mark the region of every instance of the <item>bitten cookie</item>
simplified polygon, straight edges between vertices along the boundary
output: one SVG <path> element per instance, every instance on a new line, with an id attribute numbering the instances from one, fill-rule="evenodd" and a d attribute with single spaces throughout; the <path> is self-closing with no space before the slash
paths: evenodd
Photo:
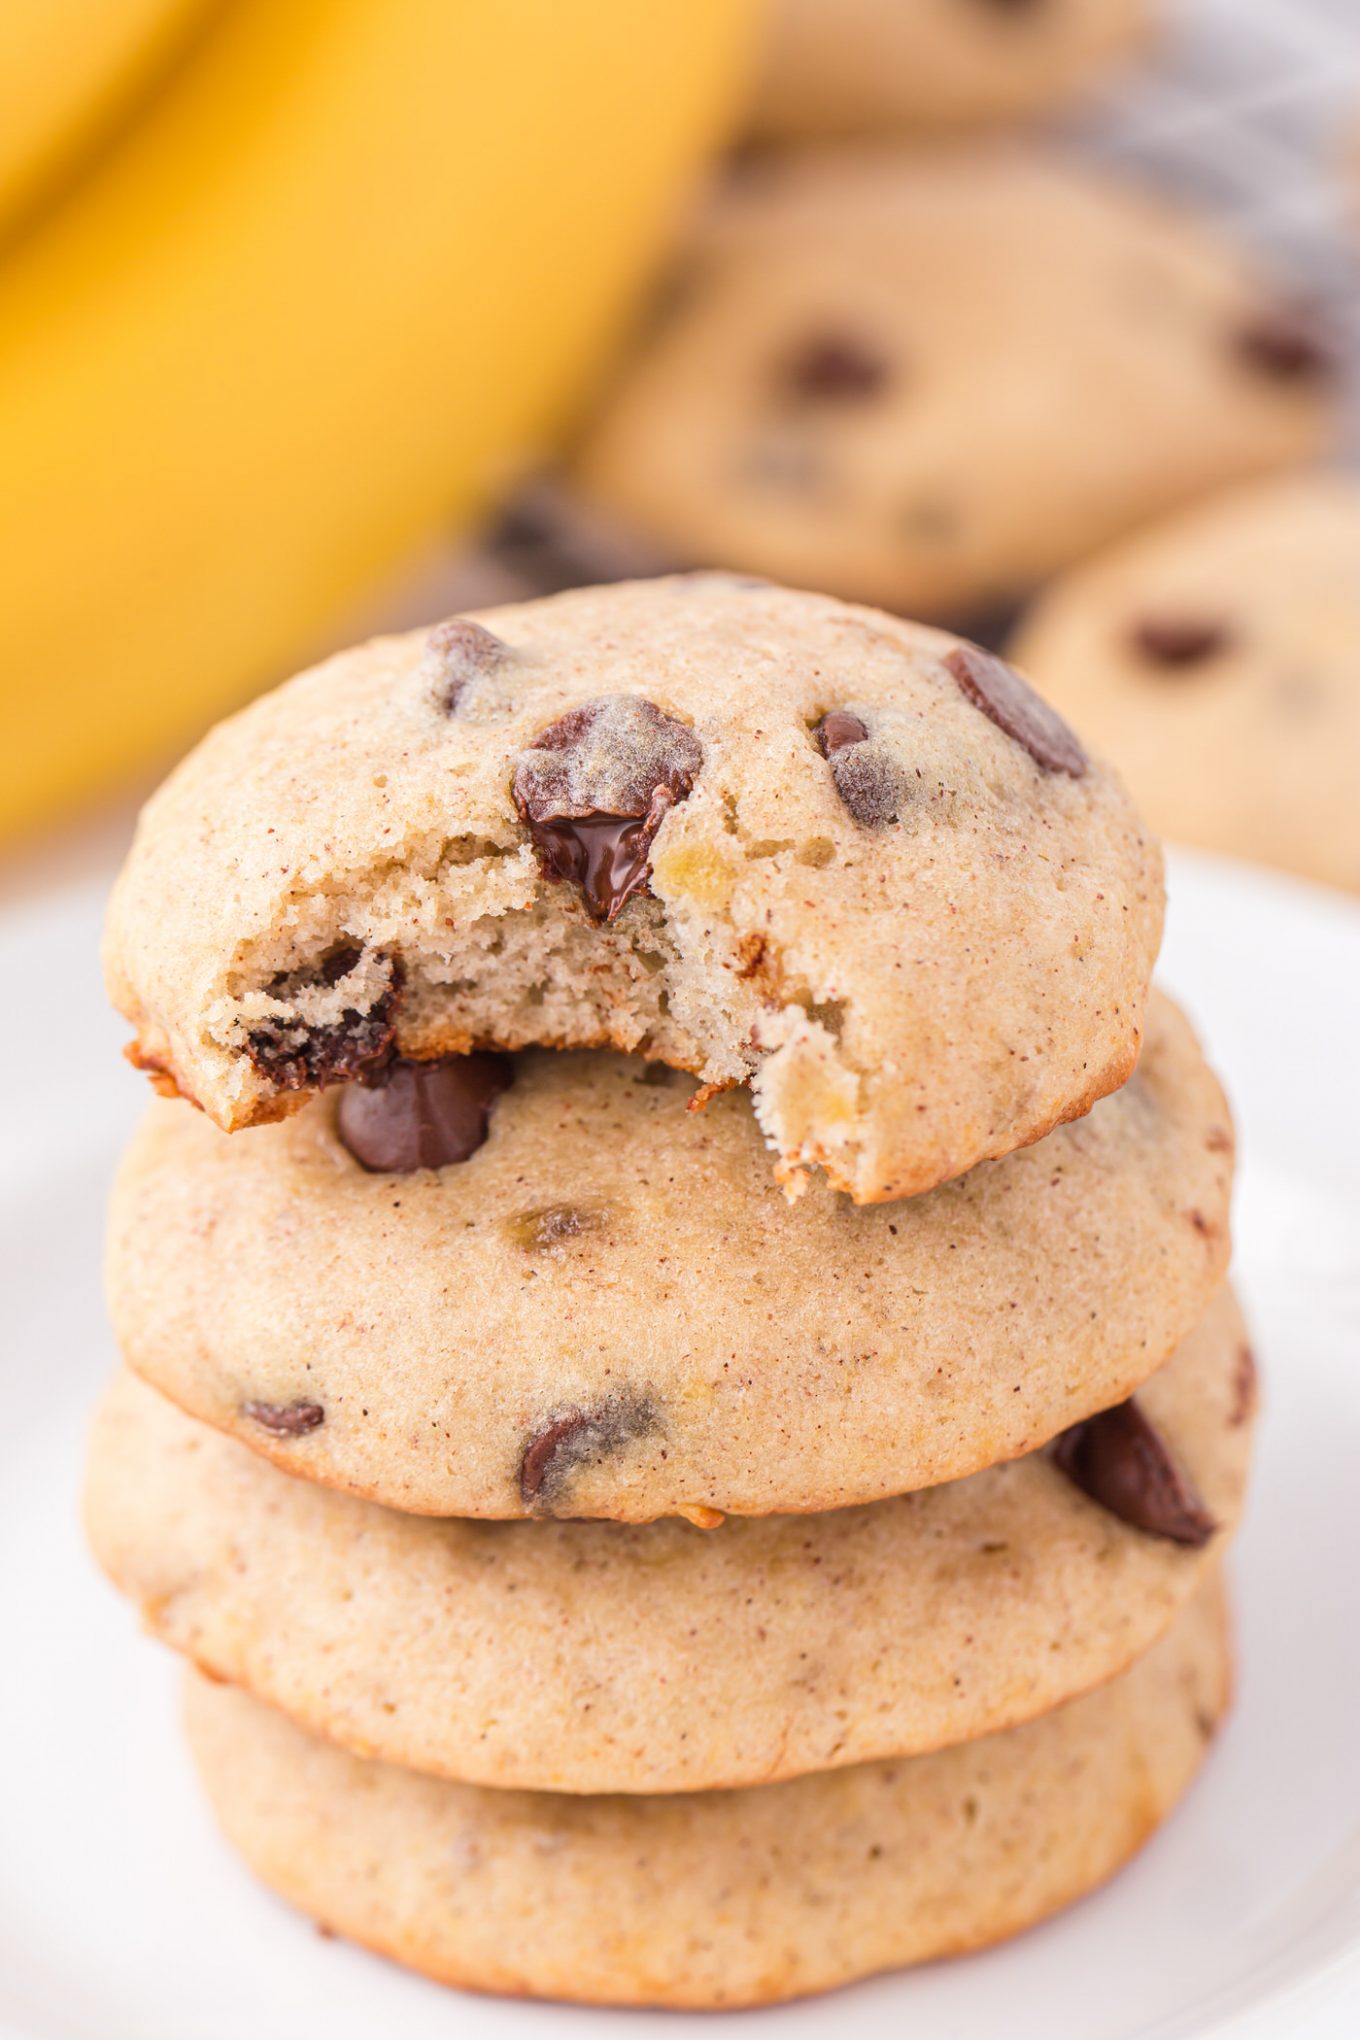
<path id="1" fill-rule="evenodd" d="M 1016 648 L 1051 696 L 1121 762 L 1151 819 L 1171 836 L 1360 891 L 1360 485 L 1340 477 L 1311 476 L 1234 491 L 1139 535 L 1054 585 L 1025 621 Z"/>
<path id="2" fill-rule="evenodd" d="M 712 1088 L 746 1082 L 791 1193 L 814 1165 L 859 1202 L 908 1196 L 1038 1137 L 1122 1082 L 1134 1062 L 1163 906 L 1160 857 L 1115 779 L 1007 666 L 971 646 L 827 600 L 716 575 L 575 592 L 357 648 L 298 679 L 213 731 L 148 805 L 110 909 L 107 955 L 112 997 L 138 1030 L 134 1056 L 229 1130 L 283 1115 L 318 1088 L 380 1075 L 392 1054 L 419 1058 L 482 1047 L 611 1045 L 691 1070 Z"/>
<path id="3" fill-rule="evenodd" d="M 1226 1290 L 1168 1364 L 1116 1413 L 1095 1419 L 1060 1446 L 911 1497 L 812 1516 L 733 1520 L 708 1534 L 683 1525 L 499 1524 L 404 1516 L 284 1475 L 240 1445 L 185 1416 L 129 1373 L 118 1378 L 95 1423 L 85 1517 L 96 1555 L 161 1640 L 356 1753 L 483 1785 L 578 1792 L 666 1792 L 747 1785 L 945 1746 L 1031 1719 L 1123 1670 L 1163 1633 L 1222 1550 L 1241 1509 L 1256 1392 L 1241 1314 Z"/>
<path id="4" fill-rule="evenodd" d="M 283 1123 L 230 1137 L 176 1103 L 155 1103 L 128 1153 L 112 1198 L 108 1287 L 114 1327 L 128 1363 L 184 1408 L 298 1473 L 410 1512 L 458 1516 L 581 1515 L 645 1521 L 660 1515 L 818 1511 L 937 1483 L 1024 1452 L 1134 1390 L 1192 1329 L 1227 1270 L 1232 1138 L 1225 1100 L 1182 1016 L 1156 997 L 1140 1068 L 1121 1091 L 1039 1143 L 906 1204 L 853 1207 L 817 1181 L 792 1208 L 772 1181 L 746 1100 L 731 1093 L 687 1113 L 688 1080 L 598 1052 L 452 1060 L 433 1072 L 400 1064 L 385 1086 L 326 1095 Z"/>
<path id="5" fill-rule="evenodd" d="M 225 1835 L 264 1880 L 323 1925 L 446 1982 L 491 1991 L 608 2003 L 711 2007 L 774 2002 L 898 1966 L 980 1947 L 1023 1929 L 1099 1884 L 1145 1841 L 1191 1783 L 1228 1702 L 1230 1671 L 1221 1589 L 1212 1582 L 1158 1645 L 1119 1679 L 1028 1725 L 944 1752 L 732 1792 L 643 1797 L 517 1793 L 446 1782 L 341 1753 L 239 1691 L 190 1675 L 187 1725 L 200 1774 Z"/>
<path id="6" fill-rule="evenodd" d="M 946 623 L 975 637 L 1045 577 L 1141 522 L 1215 487 L 1298 461 L 1321 445 L 1331 420 L 1331 361 L 1323 340 L 1206 224 L 1076 167 L 1023 150 L 996 147 L 968 153 L 858 148 L 758 163 L 739 178 L 695 239 L 685 291 L 624 369 L 580 447 L 573 471 L 587 503 L 665 548 L 679 564 L 737 567 Z"/>
<path id="7" fill-rule="evenodd" d="M 1063 102 L 1112 61 L 1142 45 L 1149 25 L 1147 0 L 926 0 L 777 0 L 750 124 L 758 135 L 784 139 L 894 127 L 938 131 L 1018 118 Z"/>

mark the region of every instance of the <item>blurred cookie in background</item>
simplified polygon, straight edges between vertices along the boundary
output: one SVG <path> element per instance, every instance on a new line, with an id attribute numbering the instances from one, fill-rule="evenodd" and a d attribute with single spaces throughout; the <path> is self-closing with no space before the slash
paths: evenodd
<path id="1" fill-rule="evenodd" d="M 1329 347 L 1243 256 L 1200 221 L 1049 155 L 1005 145 L 924 152 L 877 145 L 758 160 L 744 170 L 702 223 L 684 288 L 623 368 L 579 447 L 573 477 L 591 509 L 684 564 L 725 566 L 863 601 L 980 636 L 1045 578 L 1143 521 L 1219 486 L 1301 461 L 1328 438 L 1333 370 Z"/>
<path id="2" fill-rule="evenodd" d="M 1238 489 L 1146 531 L 1067 576 L 1042 598 L 1015 640 L 1014 653 L 1061 712 L 1077 715 L 1095 745 L 1118 761 L 1143 812 L 1160 832 L 1193 844 L 1269 863 L 1305 876 L 1360 890 L 1360 481 L 1315 475 Z"/>
<path id="3" fill-rule="evenodd" d="M 437 602 L 428 604 L 420 616 L 402 617 L 402 625 L 414 625 L 435 608 L 454 615 L 576 588 L 651 577 L 683 569 L 688 564 L 586 504 L 554 474 L 544 472 L 525 479 L 474 542 L 458 554 L 440 579 Z"/>
<path id="4" fill-rule="evenodd" d="M 751 118 L 757 135 L 777 138 L 837 135 L 891 127 L 937 131 L 1025 117 L 1063 102 L 1112 62 L 1145 44 L 1151 24 L 1150 0 L 777 0 Z"/>

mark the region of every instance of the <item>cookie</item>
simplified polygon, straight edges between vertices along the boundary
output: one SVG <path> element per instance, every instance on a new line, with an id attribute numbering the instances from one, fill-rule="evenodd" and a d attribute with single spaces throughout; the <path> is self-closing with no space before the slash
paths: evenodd
<path id="1" fill-rule="evenodd" d="M 711 561 L 985 634 L 975 619 L 1015 605 L 1041 580 L 1141 522 L 1213 488 L 1300 460 L 1324 442 L 1333 412 L 1328 345 L 1208 225 L 1062 161 L 995 145 L 973 153 L 862 148 L 760 162 L 744 173 L 695 239 L 688 287 L 622 372 L 578 450 L 573 472 L 585 500 L 692 566 Z"/>
<path id="2" fill-rule="evenodd" d="M 909 0 L 776 0 L 750 123 L 758 135 L 785 140 L 893 128 L 936 133 L 1031 115 L 1069 99 L 1112 61 L 1141 46 L 1148 28 L 1148 0 Z"/>
<path id="3" fill-rule="evenodd" d="M 1274 864 L 1304 876 L 1360 891 L 1360 802 L 1356 799 L 1360 738 L 1360 485 L 1338 476 L 1308 476 L 1235 490 L 1142 533 L 1055 583 L 1024 623 L 1016 648 L 1057 704 L 1118 757 L 1149 817 L 1170 835 L 1205 848 Z"/>
<path id="4" fill-rule="evenodd" d="M 607 1053 L 527 1052 L 502 1068 L 486 1057 L 482 1091 L 453 1107 L 418 1095 L 444 1080 L 461 1087 L 465 1064 L 400 1068 L 390 1086 L 325 1095 L 287 1122 L 230 1137 L 176 1103 L 156 1102 L 129 1150 L 112 1198 L 108 1267 L 112 1323 L 128 1363 L 182 1407 L 297 1473 L 410 1512 L 458 1516 L 583 1515 L 643 1521 L 665 1514 L 802 1512 L 837 1507 L 948 1480 L 1032 1449 L 1075 1421 L 1132 1393 L 1191 1329 L 1226 1273 L 1233 1134 L 1225 1100 L 1183 1017 L 1156 996 L 1143 1060 L 1129 1085 L 1044 1141 L 902 1205 L 854 1207 L 817 1181 L 792 1208 L 772 1181 L 745 1098 L 727 1093 L 693 1114 L 691 1082 Z M 438 1117 L 482 1141 L 447 1166 L 386 1173 L 361 1159 L 418 1162 L 418 1136 Z M 389 1100 L 401 1154 L 379 1151 L 367 1106 Z"/>
<path id="5" fill-rule="evenodd" d="M 225 1835 L 264 1880 L 324 1926 L 449 1983 L 511 1994 L 614 2003 L 715 2007 L 771 2002 L 833 1987 L 874 1972 L 976 1948 L 1018 1932 L 1103 1882 L 1145 1841 L 1191 1783 L 1227 1704 L 1230 1672 L 1221 1592 L 1216 1581 L 1197 1596 L 1166 1637 L 1121 1678 L 1025 1726 L 935 1754 L 730 1792 L 638 1797 L 521 1793 L 457 1784 L 357 1758 L 311 1736 L 240 1690 L 190 1675 L 188 1730 L 201 1778 Z"/>
<path id="6" fill-rule="evenodd" d="M 681 1524 L 483 1524 L 400 1515 L 282 1474 L 241 1446 L 187 1417 L 128 1373 L 118 1377 L 95 1423 L 85 1514 L 96 1555 L 160 1640 L 356 1753 L 483 1785 L 576 1792 L 669 1792 L 752 1784 L 945 1746 L 1024 1721 L 1115 1675 L 1157 1640 L 1218 1556 L 1241 1511 L 1255 1383 L 1241 1315 L 1226 1290 L 1166 1367 L 1139 1391 L 1135 1406 L 1201 1511 L 1207 1534 L 1186 1543 L 1180 1514 L 1158 1514 L 1162 1485 L 1145 1464 L 1133 1463 L 1140 1505 L 1112 1513 L 1045 1451 L 914 1496 L 810 1517 L 735 1518 L 708 1534 Z"/>
<path id="7" fill-rule="evenodd" d="M 611 1045 L 693 1071 L 711 1088 L 750 1082 L 758 1115 L 792 1194 L 815 1166 L 859 1202 L 908 1196 L 1036 1138 L 1122 1082 L 1135 1057 L 1162 909 L 1161 859 L 1116 781 L 1008 667 L 971 647 L 821 598 L 705 575 L 566 594 L 344 653 L 217 728 L 149 803 L 110 910 L 107 965 L 114 1000 L 138 1029 L 134 1057 L 229 1130 L 289 1113 L 317 1089 L 380 1075 L 393 1054 L 419 1059 L 484 1047 Z"/>

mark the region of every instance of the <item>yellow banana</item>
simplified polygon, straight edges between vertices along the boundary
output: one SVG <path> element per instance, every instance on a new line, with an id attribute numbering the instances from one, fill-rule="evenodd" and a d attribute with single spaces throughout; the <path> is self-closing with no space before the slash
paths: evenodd
<path id="1" fill-rule="evenodd" d="M 235 0 L 100 167 L 0 267 L 0 828 L 8 828 L 176 745 L 247 688 L 279 674 L 448 518 L 465 516 L 552 430 L 598 359 L 694 170 L 736 109 L 756 22 L 751 0 L 361 0 Z"/>
<path id="2" fill-rule="evenodd" d="M 212 0 L 0 0 L 0 228 L 4 227 L 56 177 L 67 174 L 178 43 L 189 24 Z"/>

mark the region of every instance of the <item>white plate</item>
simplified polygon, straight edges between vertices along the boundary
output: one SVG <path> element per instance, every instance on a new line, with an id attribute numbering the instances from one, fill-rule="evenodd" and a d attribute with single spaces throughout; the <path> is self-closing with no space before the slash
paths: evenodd
<path id="1" fill-rule="evenodd" d="M 911 2034 L 941 2040 L 1353 2040 L 1360 2031 L 1360 1619 L 1360 908 L 1244 867 L 1177 858 L 1164 979 L 1187 999 L 1232 1087 L 1244 1138 L 1238 1269 L 1264 1366 L 1267 1405 L 1256 1495 L 1236 1565 L 1241 1604 L 1241 1704 L 1186 1808 L 1110 1889 L 1007 1948 L 741 2020 L 781 2036 Z M 99 1297 L 100 1212 L 115 1156 L 145 1097 L 118 1058 L 123 1029 L 104 1009 L 95 964 L 100 894 L 87 886 L 0 920 L 0 1197 L 5 1340 L 0 1431 L 0 1745 L 7 1754 L 0 1832 L 0 2035 L 49 2040 L 422 2040 L 455 2032 L 485 2040 L 572 2040 L 591 2032 L 713 2035 L 727 2021 L 583 2011 L 456 1997 L 316 1933 L 256 1886 L 215 1837 L 179 1746 L 173 1668 L 94 1573 L 79 1538 L 77 1496 L 86 1415 L 114 1360 Z"/>

